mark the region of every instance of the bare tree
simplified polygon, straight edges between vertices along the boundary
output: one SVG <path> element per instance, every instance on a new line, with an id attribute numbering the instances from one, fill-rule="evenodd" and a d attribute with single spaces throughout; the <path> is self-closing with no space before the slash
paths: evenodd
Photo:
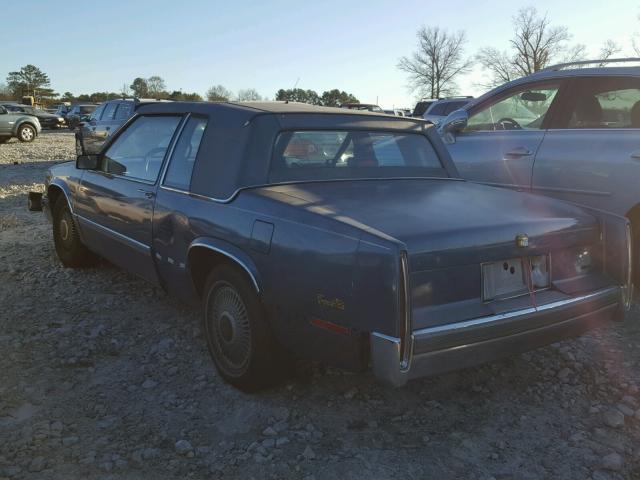
<path id="1" fill-rule="evenodd" d="M 238 101 L 260 101 L 264 99 L 256 90 L 252 88 L 242 89 L 238 91 L 237 98 Z"/>
<path id="2" fill-rule="evenodd" d="M 158 98 L 162 96 L 166 91 L 166 85 L 164 79 L 161 77 L 156 75 L 150 77 L 146 79 L 147 86 L 149 95 L 154 98 Z"/>
<path id="3" fill-rule="evenodd" d="M 614 56 L 622 51 L 622 47 L 614 41 L 609 39 L 604 42 L 601 48 L 599 55 L 599 59 L 606 60 Z M 600 66 L 604 66 L 601 63 Z"/>
<path id="4" fill-rule="evenodd" d="M 206 95 L 208 101 L 229 101 L 232 96 L 232 92 L 227 89 L 221 85 L 217 85 L 211 87 L 207 90 Z"/>
<path id="5" fill-rule="evenodd" d="M 477 55 L 477 59 L 484 69 L 490 73 L 491 77 L 486 86 L 493 86 L 501 84 L 519 77 L 529 75 L 544 68 L 557 61 L 568 62 L 584 59 L 585 53 L 585 46 L 580 44 L 568 45 L 572 37 L 565 26 L 552 26 L 547 14 L 540 15 L 536 9 L 530 6 L 520 9 L 513 19 L 514 33 L 513 38 L 509 41 L 510 51 L 501 52 L 491 47 L 482 48 Z"/>
<path id="6" fill-rule="evenodd" d="M 409 82 L 413 90 L 419 90 L 421 94 L 436 98 L 445 95 L 455 93 L 457 86 L 455 82 L 459 76 L 469 71 L 473 60 L 464 56 L 464 48 L 466 41 L 466 34 L 462 31 L 451 33 L 437 27 L 423 27 L 417 32 L 418 42 L 418 50 L 410 57 L 403 57 L 399 60 L 398 67 L 409 75 Z"/>

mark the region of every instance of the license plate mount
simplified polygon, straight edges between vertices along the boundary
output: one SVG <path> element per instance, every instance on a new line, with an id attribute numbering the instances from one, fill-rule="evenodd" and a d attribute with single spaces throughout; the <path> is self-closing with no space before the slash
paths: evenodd
<path id="1" fill-rule="evenodd" d="M 528 294 L 530 287 L 537 291 L 549 287 L 548 262 L 548 255 L 516 258 L 482 264 L 482 286 L 483 302 L 506 299 Z"/>

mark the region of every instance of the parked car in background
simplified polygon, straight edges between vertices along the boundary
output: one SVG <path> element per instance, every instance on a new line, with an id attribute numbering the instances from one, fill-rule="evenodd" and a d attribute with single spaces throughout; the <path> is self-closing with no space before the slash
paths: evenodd
<path id="1" fill-rule="evenodd" d="M 386 109 L 382 111 L 388 115 L 401 116 L 405 116 L 405 112 L 403 110 L 399 109 Z"/>
<path id="2" fill-rule="evenodd" d="M 8 111 L 6 107 L 0 105 L 0 143 L 4 143 L 14 137 L 23 142 L 30 142 L 34 140 L 41 131 L 41 126 L 37 117 L 19 112 Z"/>
<path id="3" fill-rule="evenodd" d="M 85 266 L 97 254 L 180 297 L 202 306 L 204 336 L 221 377 L 244 391 L 269 386 L 286 370 L 286 359 L 293 354 L 360 371 L 371 363 L 376 377 L 398 386 L 413 378 L 467 366 L 553 342 L 621 316 L 628 304 L 629 280 L 628 220 L 540 196 L 480 185 L 461 180 L 435 128 L 420 120 L 292 103 L 175 103 L 141 105 L 132 119 L 108 139 L 101 152 L 49 168 L 42 203 L 53 224 L 54 249 L 66 267 Z"/>
<path id="4" fill-rule="evenodd" d="M 341 108 L 345 109 L 365 111 L 378 112 L 382 113 L 382 108 L 377 105 L 373 104 L 357 103 L 345 103 L 341 105 Z"/>
<path id="5" fill-rule="evenodd" d="M 55 129 L 64 126 L 64 118 L 54 114 L 52 114 L 42 109 L 26 105 L 23 105 L 15 103 L 0 103 L 10 112 L 20 114 L 36 116 L 42 128 Z"/>
<path id="6" fill-rule="evenodd" d="M 639 60 L 632 61 L 602 60 L 577 62 L 555 66 L 498 87 L 448 117 L 442 127 L 449 150 L 459 171 L 464 178 L 488 184 L 535 192 L 625 216 L 631 221 L 634 239 L 636 285 L 640 286 L 640 193 L 636 181 L 640 176 L 640 73 Z"/>
<path id="7" fill-rule="evenodd" d="M 431 105 L 423 115 L 423 119 L 437 126 L 452 112 L 463 107 L 470 102 L 474 98 L 471 96 L 466 96 L 464 97 L 451 97 L 439 100 Z"/>
<path id="8" fill-rule="evenodd" d="M 150 103 L 160 101 L 159 100 L 130 98 L 111 100 L 100 104 L 90 115 L 87 119 L 79 123 L 76 129 L 76 150 L 78 154 L 93 154 L 98 153 L 104 143 L 108 138 L 111 135 L 134 114 L 138 107 Z"/>
<path id="9" fill-rule="evenodd" d="M 417 118 L 422 118 L 425 113 L 431 105 L 438 101 L 438 99 L 422 99 L 416 103 L 416 105 L 413 110 L 411 116 Z"/>
<path id="10" fill-rule="evenodd" d="M 54 113 L 54 114 L 65 119 L 65 123 L 66 121 L 66 117 L 68 113 L 71 109 L 71 105 L 62 104 L 58 104 Z"/>
<path id="11" fill-rule="evenodd" d="M 70 130 L 74 130 L 78 125 L 82 121 L 87 120 L 91 114 L 98 106 L 94 104 L 76 104 L 71 107 L 67 114 L 65 118 L 67 126 Z"/>

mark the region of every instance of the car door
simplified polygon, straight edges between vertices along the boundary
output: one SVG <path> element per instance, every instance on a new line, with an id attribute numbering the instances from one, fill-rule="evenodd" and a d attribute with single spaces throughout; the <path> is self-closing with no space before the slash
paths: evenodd
<path id="1" fill-rule="evenodd" d="M 106 104 L 99 105 L 90 116 L 88 121 L 84 123 L 80 130 L 83 144 L 82 149 L 77 151 L 77 155 L 84 154 L 92 155 L 99 153 L 104 142 L 96 134 L 96 130 L 97 124 L 100 120 L 106 106 Z"/>
<path id="2" fill-rule="evenodd" d="M 640 175 L 640 79 L 629 76 L 586 76 L 572 79 L 568 94 L 562 98 L 535 161 L 533 180 L 533 187 L 535 191 L 569 201 L 594 207 L 624 215 L 640 201 L 636 182 Z"/>
<path id="3" fill-rule="evenodd" d="M 8 111 L 6 107 L 0 105 L 0 136 L 6 136 L 11 134 L 14 121 L 12 115 Z"/>
<path id="4" fill-rule="evenodd" d="M 517 86 L 470 108 L 467 126 L 453 137 L 447 146 L 454 161 L 462 177 L 470 180 L 493 185 L 521 189 L 530 189 L 535 155 L 543 139 L 547 120 L 561 85 L 561 81 L 546 81 Z"/>
<path id="5" fill-rule="evenodd" d="M 84 171 L 76 196 L 75 210 L 83 239 L 90 248 L 114 263 L 148 280 L 156 282 L 157 276 L 151 252 L 153 207 L 159 173 L 176 130 L 183 117 L 177 116 L 156 116 L 140 116 L 115 138 L 99 156 L 99 169 Z"/>

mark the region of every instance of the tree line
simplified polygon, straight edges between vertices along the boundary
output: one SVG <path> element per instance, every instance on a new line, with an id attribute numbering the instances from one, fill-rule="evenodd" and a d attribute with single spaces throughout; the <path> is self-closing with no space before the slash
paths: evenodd
<path id="1" fill-rule="evenodd" d="M 532 74 L 553 64 L 583 60 L 588 58 L 585 45 L 571 43 L 572 36 L 566 26 L 552 24 L 547 14 L 540 14 L 535 7 L 529 6 L 520 9 L 512 19 L 513 32 L 506 49 L 500 49 L 493 46 L 482 47 L 475 55 L 465 55 L 467 37 L 464 31 L 450 32 L 437 26 L 424 26 L 417 31 L 417 48 L 411 56 L 401 57 L 396 67 L 408 74 L 409 87 L 421 96 L 437 98 L 458 93 L 457 81 L 477 64 L 482 68 L 486 79 L 480 86 L 484 88 L 492 88 L 520 77 Z M 622 47 L 612 40 L 606 40 L 598 53 L 598 59 L 606 60 L 622 52 Z M 636 56 L 640 55 L 640 48 L 633 38 L 633 48 Z"/>
<path id="2" fill-rule="evenodd" d="M 60 95 L 50 88 L 51 83 L 48 75 L 34 65 L 26 65 L 19 70 L 8 74 L 6 84 L 0 84 L 0 100 L 19 100 L 24 96 L 33 96 L 39 104 L 47 105 L 56 102 L 86 102 L 97 103 L 120 98 L 134 96 L 140 98 L 164 99 L 178 101 L 202 101 L 203 97 L 195 92 L 184 92 L 180 90 L 172 90 L 168 88 L 164 79 L 157 75 L 146 78 L 136 77 L 130 85 L 124 84 L 118 92 L 95 92 L 88 94 L 75 95 L 67 91 Z M 320 95 L 314 91 L 295 88 L 286 90 L 282 88 L 276 92 L 275 99 L 329 106 L 338 106 L 344 103 L 359 103 L 357 98 L 353 95 L 338 89 L 327 90 Z M 208 101 L 261 101 L 270 99 L 259 94 L 255 88 L 240 89 L 235 93 L 221 85 L 215 85 L 206 90 L 205 97 Z"/>

